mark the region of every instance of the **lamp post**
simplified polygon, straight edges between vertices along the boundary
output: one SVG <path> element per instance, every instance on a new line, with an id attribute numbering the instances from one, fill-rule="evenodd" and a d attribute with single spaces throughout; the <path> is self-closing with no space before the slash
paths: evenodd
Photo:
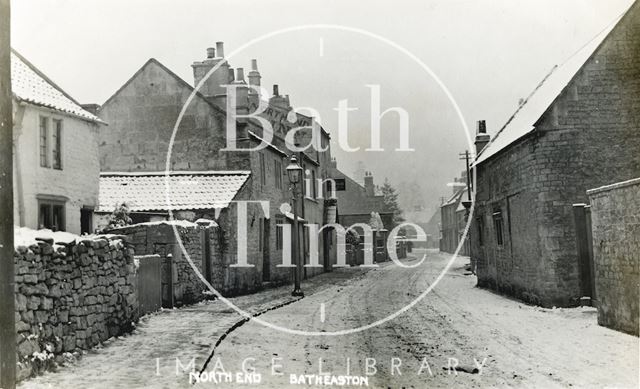
<path id="1" fill-rule="evenodd" d="M 297 204 L 297 186 L 301 179 L 302 172 L 302 168 L 298 163 L 296 156 L 292 154 L 289 165 L 286 168 L 287 174 L 292 187 L 292 201 L 293 217 L 294 221 L 293 226 L 293 251 L 295 268 L 294 273 L 294 289 L 291 296 L 305 296 L 300 287 L 300 258 L 298 246 L 298 227 Z"/>

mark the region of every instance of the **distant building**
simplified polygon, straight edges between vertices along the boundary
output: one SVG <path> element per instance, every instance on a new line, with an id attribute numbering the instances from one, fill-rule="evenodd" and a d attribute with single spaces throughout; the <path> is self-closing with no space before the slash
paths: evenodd
<path id="1" fill-rule="evenodd" d="M 513 115 L 489 142 L 485 129 L 481 127 L 476 142 L 478 156 L 474 164 L 477 174 L 475 210 L 471 236 L 471 254 L 477 262 L 478 285 L 496 290 L 544 306 L 571 306 L 593 288 L 581 281 L 572 204 L 588 202 L 586 190 L 615 182 L 628 180 L 640 176 L 640 50 L 640 5 L 636 1 L 618 23 L 595 38 L 561 65 L 554 68 L 522 103 Z"/>
<path id="2" fill-rule="evenodd" d="M 461 179 L 455 179 L 453 186 L 453 195 L 442 204 L 440 208 L 441 215 L 440 222 L 440 228 L 441 232 L 439 246 L 441 252 L 451 253 L 455 253 L 463 239 L 467 218 L 467 210 L 463 204 L 468 201 L 468 193 L 466 185 L 466 171 L 461 174 Z M 469 243 L 468 238 L 465 238 L 457 255 L 469 256 Z"/>
<path id="3" fill-rule="evenodd" d="M 14 178 L 14 219 L 16 224 L 35 229 L 47 228 L 56 231 L 67 231 L 78 234 L 94 232 L 93 211 L 98 205 L 99 171 L 97 133 L 104 128 L 104 122 L 88 111 L 20 54 L 13 50 L 11 54 L 11 79 L 13 96 Z"/>
<path id="4" fill-rule="evenodd" d="M 336 183 L 337 211 L 337 222 L 346 228 L 358 223 L 362 223 L 375 226 L 376 223 L 372 223 L 372 213 L 379 215 L 383 225 L 376 233 L 376 260 L 383 261 L 388 259 L 385 248 L 388 231 L 394 226 L 393 221 L 393 213 L 385 206 L 383 195 L 376 195 L 373 176 L 370 172 L 366 172 L 363 178 L 364 186 L 360 185 L 354 180 L 339 170 L 334 160 L 332 164 L 331 177 Z M 356 229 L 361 236 L 364 231 L 360 228 Z"/>

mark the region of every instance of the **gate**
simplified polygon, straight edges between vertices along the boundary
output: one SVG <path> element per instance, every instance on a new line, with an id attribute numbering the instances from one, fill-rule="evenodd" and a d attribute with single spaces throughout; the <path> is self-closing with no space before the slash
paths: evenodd
<path id="1" fill-rule="evenodd" d="M 576 231 L 576 239 L 579 271 L 582 296 L 591 297 L 592 301 L 596 299 L 595 288 L 595 278 L 592 239 L 591 214 L 591 209 L 589 205 L 583 204 L 574 204 L 573 208 Z"/>
<path id="2" fill-rule="evenodd" d="M 138 286 L 139 314 L 141 316 L 159 310 L 162 304 L 161 264 L 161 257 L 158 255 L 147 255 L 143 256 L 135 256 L 139 263 L 138 274 Z"/>

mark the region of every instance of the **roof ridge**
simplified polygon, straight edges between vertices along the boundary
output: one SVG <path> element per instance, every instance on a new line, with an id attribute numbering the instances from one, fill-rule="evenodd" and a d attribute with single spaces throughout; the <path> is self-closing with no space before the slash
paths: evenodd
<path id="1" fill-rule="evenodd" d="M 195 175 L 200 175 L 198 176 L 207 175 L 250 175 L 252 172 L 245 170 L 209 170 L 207 171 L 157 171 L 135 172 L 100 172 L 100 176 L 165 176 L 167 175 L 172 176 Z"/>
<path id="2" fill-rule="evenodd" d="M 107 124 L 96 116 L 82 107 L 82 104 L 75 99 L 37 67 L 25 57 L 12 47 L 11 48 L 11 54 L 29 69 L 32 71 L 53 89 L 60 93 L 72 103 L 76 106 L 77 111 L 82 113 L 82 115 L 76 112 L 61 108 L 54 103 L 43 101 L 36 101 L 39 99 L 26 96 L 21 96 L 14 90 L 12 94 L 18 99 L 35 105 L 40 105 L 48 107 L 72 116 L 78 117 L 80 119 L 105 124 Z M 14 74 L 12 73 L 11 75 L 13 84 L 13 81 Z"/>
<path id="3" fill-rule="evenodd" d="M 105 101 L 102 105 L 103 106 L 110 102 L 114 98 L 138 76 L 146 67 L 152 63 L 157 65 L 173 78 L 193 93 L 195 90 L 195 95 L 201 98 L 211 107 L 219 112 L 226 114 L 226 110 L 209 101 L 203 94 L 198 91 L 190 84 L 157 59 L 153 57 L 151 57 Z"/>

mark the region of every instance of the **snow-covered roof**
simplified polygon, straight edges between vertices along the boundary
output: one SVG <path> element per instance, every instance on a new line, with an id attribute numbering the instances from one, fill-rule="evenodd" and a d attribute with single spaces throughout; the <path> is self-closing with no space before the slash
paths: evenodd
<path id="1" fill-rule="evenodd" d="M 130 211 L 136 212 L 143 211 L 155 211 L 209 209 L 225 208 L 229 205 L 250 175 L 250 171 L 214 171 L 192 172 L 169 172 L 167 177 L 166 172 L 139 172 L 129 173 L 125 172 L 105 173 L 100 173 L 99 212 L 112 212 L 117 204 L 126 203 Z"/>
<path id="2" fill-rule="evenodd" d="M 504 125 L 492 138 L 475 160 L 474 165 L 481 163 L 521 138 L 533 131 L 536 123 L 540 118 L 553 103 L 608 35 L 617 23 L 617 21 L 610 25 L 560 66 L 556 66 L 547 74 Z"/>
<path id="3" fill-rule="evenodd" d="M 11 75 L 12 91 L 14 95 L 18 100 L 52 109 L 93 122 L 104 123 L 96 116 L 81 107 L 79 103 L 77 102 L 16 51 L 12 49 L 11 56 Z"/>

